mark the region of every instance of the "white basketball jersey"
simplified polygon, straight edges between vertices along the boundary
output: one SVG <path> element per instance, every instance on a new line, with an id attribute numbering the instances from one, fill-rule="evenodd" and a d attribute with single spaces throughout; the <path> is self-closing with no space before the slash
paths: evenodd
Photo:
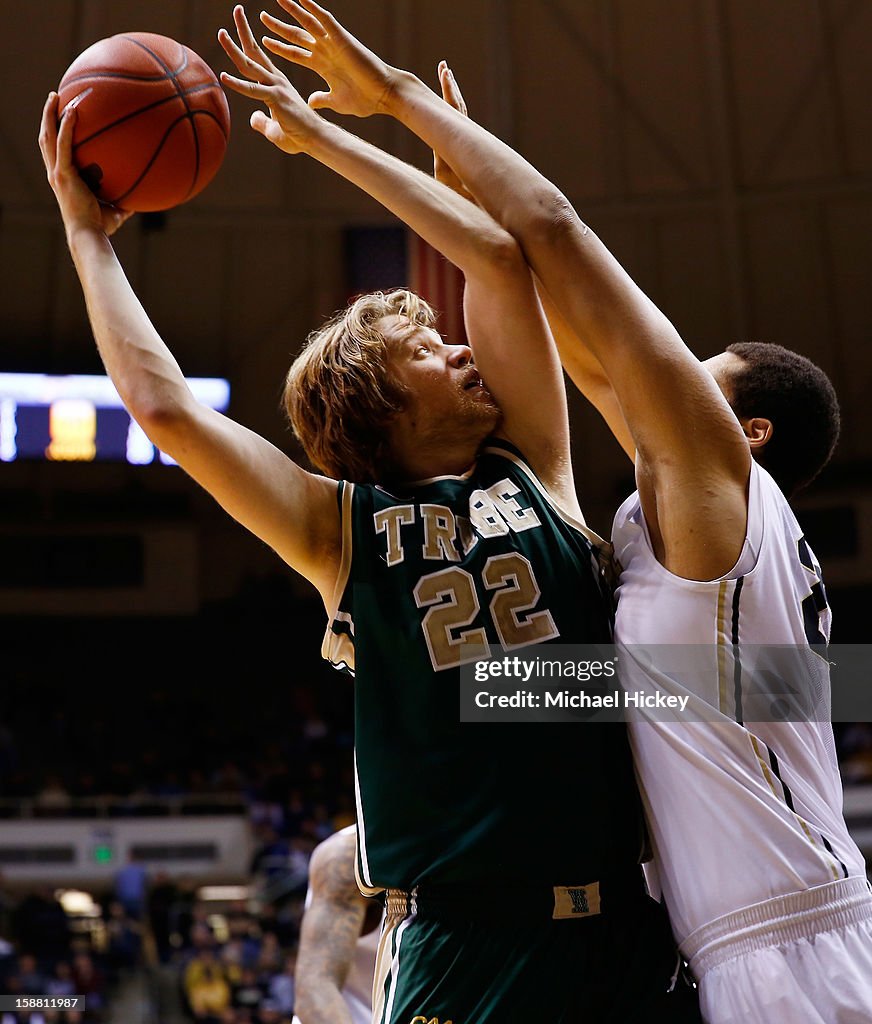
<path id="1" fill-rule="evenodd" d="M 817 563 L 788 504 L 770 475 L 755 462 L 751 469 L 747 537 L 737 567 L 722 579 L 710 582 L 687 581 L 667 571 L 654 556 L 637 492 L 630 496 L 616 513 L 612 538 L 621 573 L 617 593 L 616 642 L 632 653 L 625 688 L 689 698 L 688 709 L 680 721 L 666 721 L 659 711 L 634 712 L 628 727 L 654 849 L 652 888 L 662 888 L 678 943 L 698 928 L 727 913 L 770 899 L 850 876 L 866 876 L 863 856 L 850 836 L 842 812 L 842 788 L 829 713 L 829 668 L 820 653 L 829 637 L 830 615 Z M 809 713 L 782 720 L 760 708 L 777 709 L 771 690 L 772 672 L 746 661 L 770 656 L 771 645 L 783 645 L 791 664 L 800 666 L 805 680 L 800 698 Z M 653 666 L 648 655 L 660 650 Z M 759 693 L 759 678 L 769 681 Z"/>
<path id="2" fill-rule="evenodd" d="M 372 995 L 376 956 L 382 928 L 377 927 L 358 940 L 353 961 L 342 992 L 351 1012 L 353 1024 L 371 1024 L 372 1016 Z"/>
<path id="3" fill-rule="evenodd" d="M 376 955 L 381 929 L 375 928 L 358 940 L 355 952 L 345 984 L 342 990 L 342 996 L 348 1007 L 353 1024 L 372 1024 L 372 992 Z M 291 1024 L 303 1024 L 298 1016 L 294 1015 Z"/>

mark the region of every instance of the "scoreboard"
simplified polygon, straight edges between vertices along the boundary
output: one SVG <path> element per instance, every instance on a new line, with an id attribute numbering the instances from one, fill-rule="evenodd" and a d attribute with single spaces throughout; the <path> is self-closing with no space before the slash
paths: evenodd
<path id="1" fill-rule="evenodd" d="M 101 375 L 52 375 L 33 373 L 0 373 L 0 461 L 33 460 L 80 462 L 109 461 L 143 465 L 158 462 L 174 466 L 174 461 L 156 449 L 126 410 L 111 380 Z M 197 401 L 219 411 L 227 411 L 230 394 L 229 382 L 222 378 L 194 377 L 186 380 Z"/>

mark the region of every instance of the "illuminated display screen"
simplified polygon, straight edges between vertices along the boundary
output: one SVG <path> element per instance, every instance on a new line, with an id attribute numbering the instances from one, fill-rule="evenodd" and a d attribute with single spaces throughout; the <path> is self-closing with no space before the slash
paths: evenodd
<path id="1" fill-rule="evenodd" d="M 109 377 L 96 375 L 75 375 L 53 376 L 42 374 L 0 373 L 0 461 L 39 460 L 84 462 L 105 461 L 144 465 L 156 462 L 174 466 L 174 460 L 158 451 L 127 412 Z M 225 411 L 229 403 L 229 382 L 221 378 L 187 378 L 188 385 L 199 402 L 219 411 Z"/>

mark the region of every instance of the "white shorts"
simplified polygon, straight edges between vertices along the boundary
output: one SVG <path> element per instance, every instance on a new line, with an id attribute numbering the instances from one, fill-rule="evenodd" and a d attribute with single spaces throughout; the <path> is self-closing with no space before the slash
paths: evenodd
<path id="1" fill-rule="evenodd" d="M 698 982 L 702 1015 L 707 1024 L 872 1024 L 872 892 L 865 878 L 847 878 L 801 892 L 759 903 L 718 919 L 692 933 L 681 947 Z"/>

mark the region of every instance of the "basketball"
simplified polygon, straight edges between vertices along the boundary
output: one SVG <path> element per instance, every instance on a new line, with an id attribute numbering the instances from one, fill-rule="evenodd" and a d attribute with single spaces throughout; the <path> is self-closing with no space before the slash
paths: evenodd
<path id="1" fill-rule="evenodd" d="M 137 213 L 168 210 L 192 199 L 211 182 L 223 162 L 230 133 L 230 111 L 223 89 L 209 65 L 190 48 L 172 38 L 148 32 L 127 32 L 100 40 L 83 51 L 68 68 L 58 87 L 60 114 L 75 97 L 80 97 L 73 137 L 73 159 L 78 170 L 100 201 Z"/>

